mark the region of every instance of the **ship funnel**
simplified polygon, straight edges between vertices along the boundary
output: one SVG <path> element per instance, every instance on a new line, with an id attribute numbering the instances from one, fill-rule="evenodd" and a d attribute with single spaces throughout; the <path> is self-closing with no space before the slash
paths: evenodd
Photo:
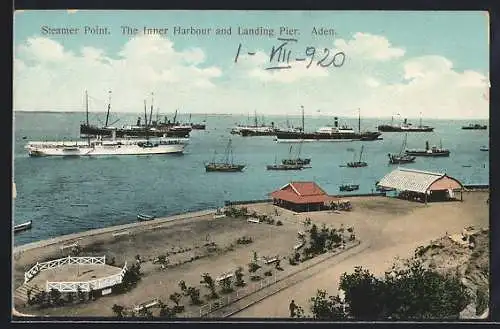
<path id="1" fill-rule="evenodd" d="M 138 117 L 136 125 L 139 126 L 140 126 L 141 120 L 141 119 L 142 118 Z"/>
<path id="2" fill-rule="evenodd" d="M 426 143 L 425 150 L 428 151 L 429 149 L 429 143 L 427 140 Z"/>
<path id="3" fill-rule="evenodd" d="M 274 122 L 271 122 L 271 127 L 274 128 Z"/>
<path id="4" fill-rule="evenodd" d="M 112 140 L 115 140 L 116 138 L 116 131 L 114 128 L 112 131 Z"/>
<path id="5" fill-rule="evenodd" d="M 334 125 L 337 129 L 338 127 L 338 117 L 334 117 Z"/>
<path id="6" fill-rule="evenodd" d="M 405 117 L 404 122 L 404 124 L 407 124 L 407 119 Z"/>

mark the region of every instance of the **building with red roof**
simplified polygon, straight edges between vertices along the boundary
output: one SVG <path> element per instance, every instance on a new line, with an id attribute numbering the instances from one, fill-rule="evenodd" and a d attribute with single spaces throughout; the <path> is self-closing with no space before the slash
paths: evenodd
<path id="1" fill-rule="evenodd" d="M 275 191 L 270 193 L 271 198 L 273 199 L 273 204 L 293 211 L 300 212 L 316 211 L 328 209 L 330 201 L 338 201 L 337 197 L 328 195 L 325 191 L 314 182 L 291 182 Z"/>

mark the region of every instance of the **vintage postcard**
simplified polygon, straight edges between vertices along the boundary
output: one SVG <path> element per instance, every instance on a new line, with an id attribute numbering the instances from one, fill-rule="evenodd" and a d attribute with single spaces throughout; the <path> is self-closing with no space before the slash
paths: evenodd
<path id="1" fill-rule="evenodd" d="M 487 12 L 335 11 L 163 11 L 21 10 L 14 12 L 13 146 L 12 313 L 16 320 L 109 318 L 113 320 L 230 319 L 374 320 L 435 321 L 489 318 L 489 18 Z"/>

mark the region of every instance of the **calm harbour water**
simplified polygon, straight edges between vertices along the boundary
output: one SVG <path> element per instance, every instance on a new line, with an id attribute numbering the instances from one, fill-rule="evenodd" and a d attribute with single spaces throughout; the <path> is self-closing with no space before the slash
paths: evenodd
<path id="1" fill-rule="evenodd" d="M 311 158 L 311 168 L 300 171 L 267 171 L 265 166 L 288 155 L 290 144 L 273 142 L 273 137 L 241 137 L 228 134 L 236 123 L 247 123 L 247 116 L 192 115 L 192 122 L 207 121 L 207 131 L 193 131 L 184 155 L 140 156 L 115 156 L 91 158 L 30 158 L 24 148 L 27 141 L 45 140 L 78 139 L 80 121 L 84 120 L 85 113 L 54 113 L 14 112 L 14 178 L 18 195 L 13 207 L 15 225 L 32 219 L 33 229 L 15 235 L 14 245 L 18 245 L 85 230 L 135 222 L 139 212 L 163 216 L 223 206 L 225 200 L 267 199 L 267 194 L 291 181 L 304 180 L 316 182 L 330 194 L 338 194 L 338 186 L 345 183 L 355 183 L 360 185 L 359 193 L 370 193 L 377 181 L 397 166 L 388 165 L 387 153 L 400 151 L 403 133 L 382 133 L 383 140 L 368 142 L 325 142 L 303 143 L 302 156 Z M 489 180 L 489 154 L 478 149 L 489 144 L 488 130 L 460 130 L 461 126 L 470 122 L 455 120 L 424 120 L 424 124 L 436 127 L 433 133 L 409 133 L 407 148 L 423 148 L 427 139 L 431 145 L 440 145 L 451 150 L 450 158 L 417 158 L 416 162 L 405 167 L 422 170 L 445 172 L 467 184 L 486 184 Z M 205 173 L 204 163 L 212 159 L 215 149 L 220 156 L 224 151 L 228 138 L 232 138 L 235 161 L 248 165 L 243 173 Z M 353 153 L 359 153 L 362 143 L 364 147 L 363 159 L 370 165 L 364 168 L 340 168 L 341 164 L 353 160 Z M 306 117 L 306 132 L 333 122 L 333 117 Z M 388 121 L 380 119 L 362 119 L 362 129 L 374 130 L 377 125 Z M 138 115 L 124 114 L 117 125 L 134 123 Z M 286 117 L 266 117 L 266 121 L 284 127 Z M 357 129 L 357 118 L 339 119 Z M 301 118 L 288 118 L 298 127 Z M 91 114 L 92 118 L 104 118 L 104 114 Z"/>

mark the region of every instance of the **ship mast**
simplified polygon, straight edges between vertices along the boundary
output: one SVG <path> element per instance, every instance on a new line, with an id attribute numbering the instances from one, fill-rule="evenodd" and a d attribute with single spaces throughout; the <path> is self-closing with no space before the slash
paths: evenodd
<path id="1" fill-rule="evenodd" d="M 152 99 L 151 107 L 150 110 L 149 125 L 150 127 L 151 125 L 151 123 L 153 111 L 153 99 L 154 101 L 153 96 L 155 94 L 151 93 Z"/>
<path id="2" fill-rule="evenodd" d="M 88 102 L 88 93 L 86 89 L 85 93 L 85 97 L 86 111 L 86 120 L 87 128 L 89 127 L 89 123 Z M 89 147 L 90 145 L 90 136 L 91 135 L 87 134 L 87 140 Z"/>
<path id="3" fill-rule="evenodd" d="M 105 127 L 109 126 L 108 125 L 109 116 L 111 105 L 111 91 L 109 91 L 108 94 L 108 105 L 106 119 L 105 123 Z"/>
<path id="4" fill-rule="evenodd" d="M 360 108 L 358 108 L 358 130 L 360 134 L 361 132 L 361 121 L 360 112 Z"/>
<path id="5" fill-rule="evenodd" d="M 305 131 L 304 128 L 305 130 L 304 123 L 304 106 L 301 105 L 302 115 L 302 133 L 306 132 Z"/>
<path id="6" fill-rule="evenodd" d="M 89 120 L 88 105 L 88 92 L 86 89 L 85 93 L 86 105 L 86 122 L 88 128 L 89 125 Z"/>

